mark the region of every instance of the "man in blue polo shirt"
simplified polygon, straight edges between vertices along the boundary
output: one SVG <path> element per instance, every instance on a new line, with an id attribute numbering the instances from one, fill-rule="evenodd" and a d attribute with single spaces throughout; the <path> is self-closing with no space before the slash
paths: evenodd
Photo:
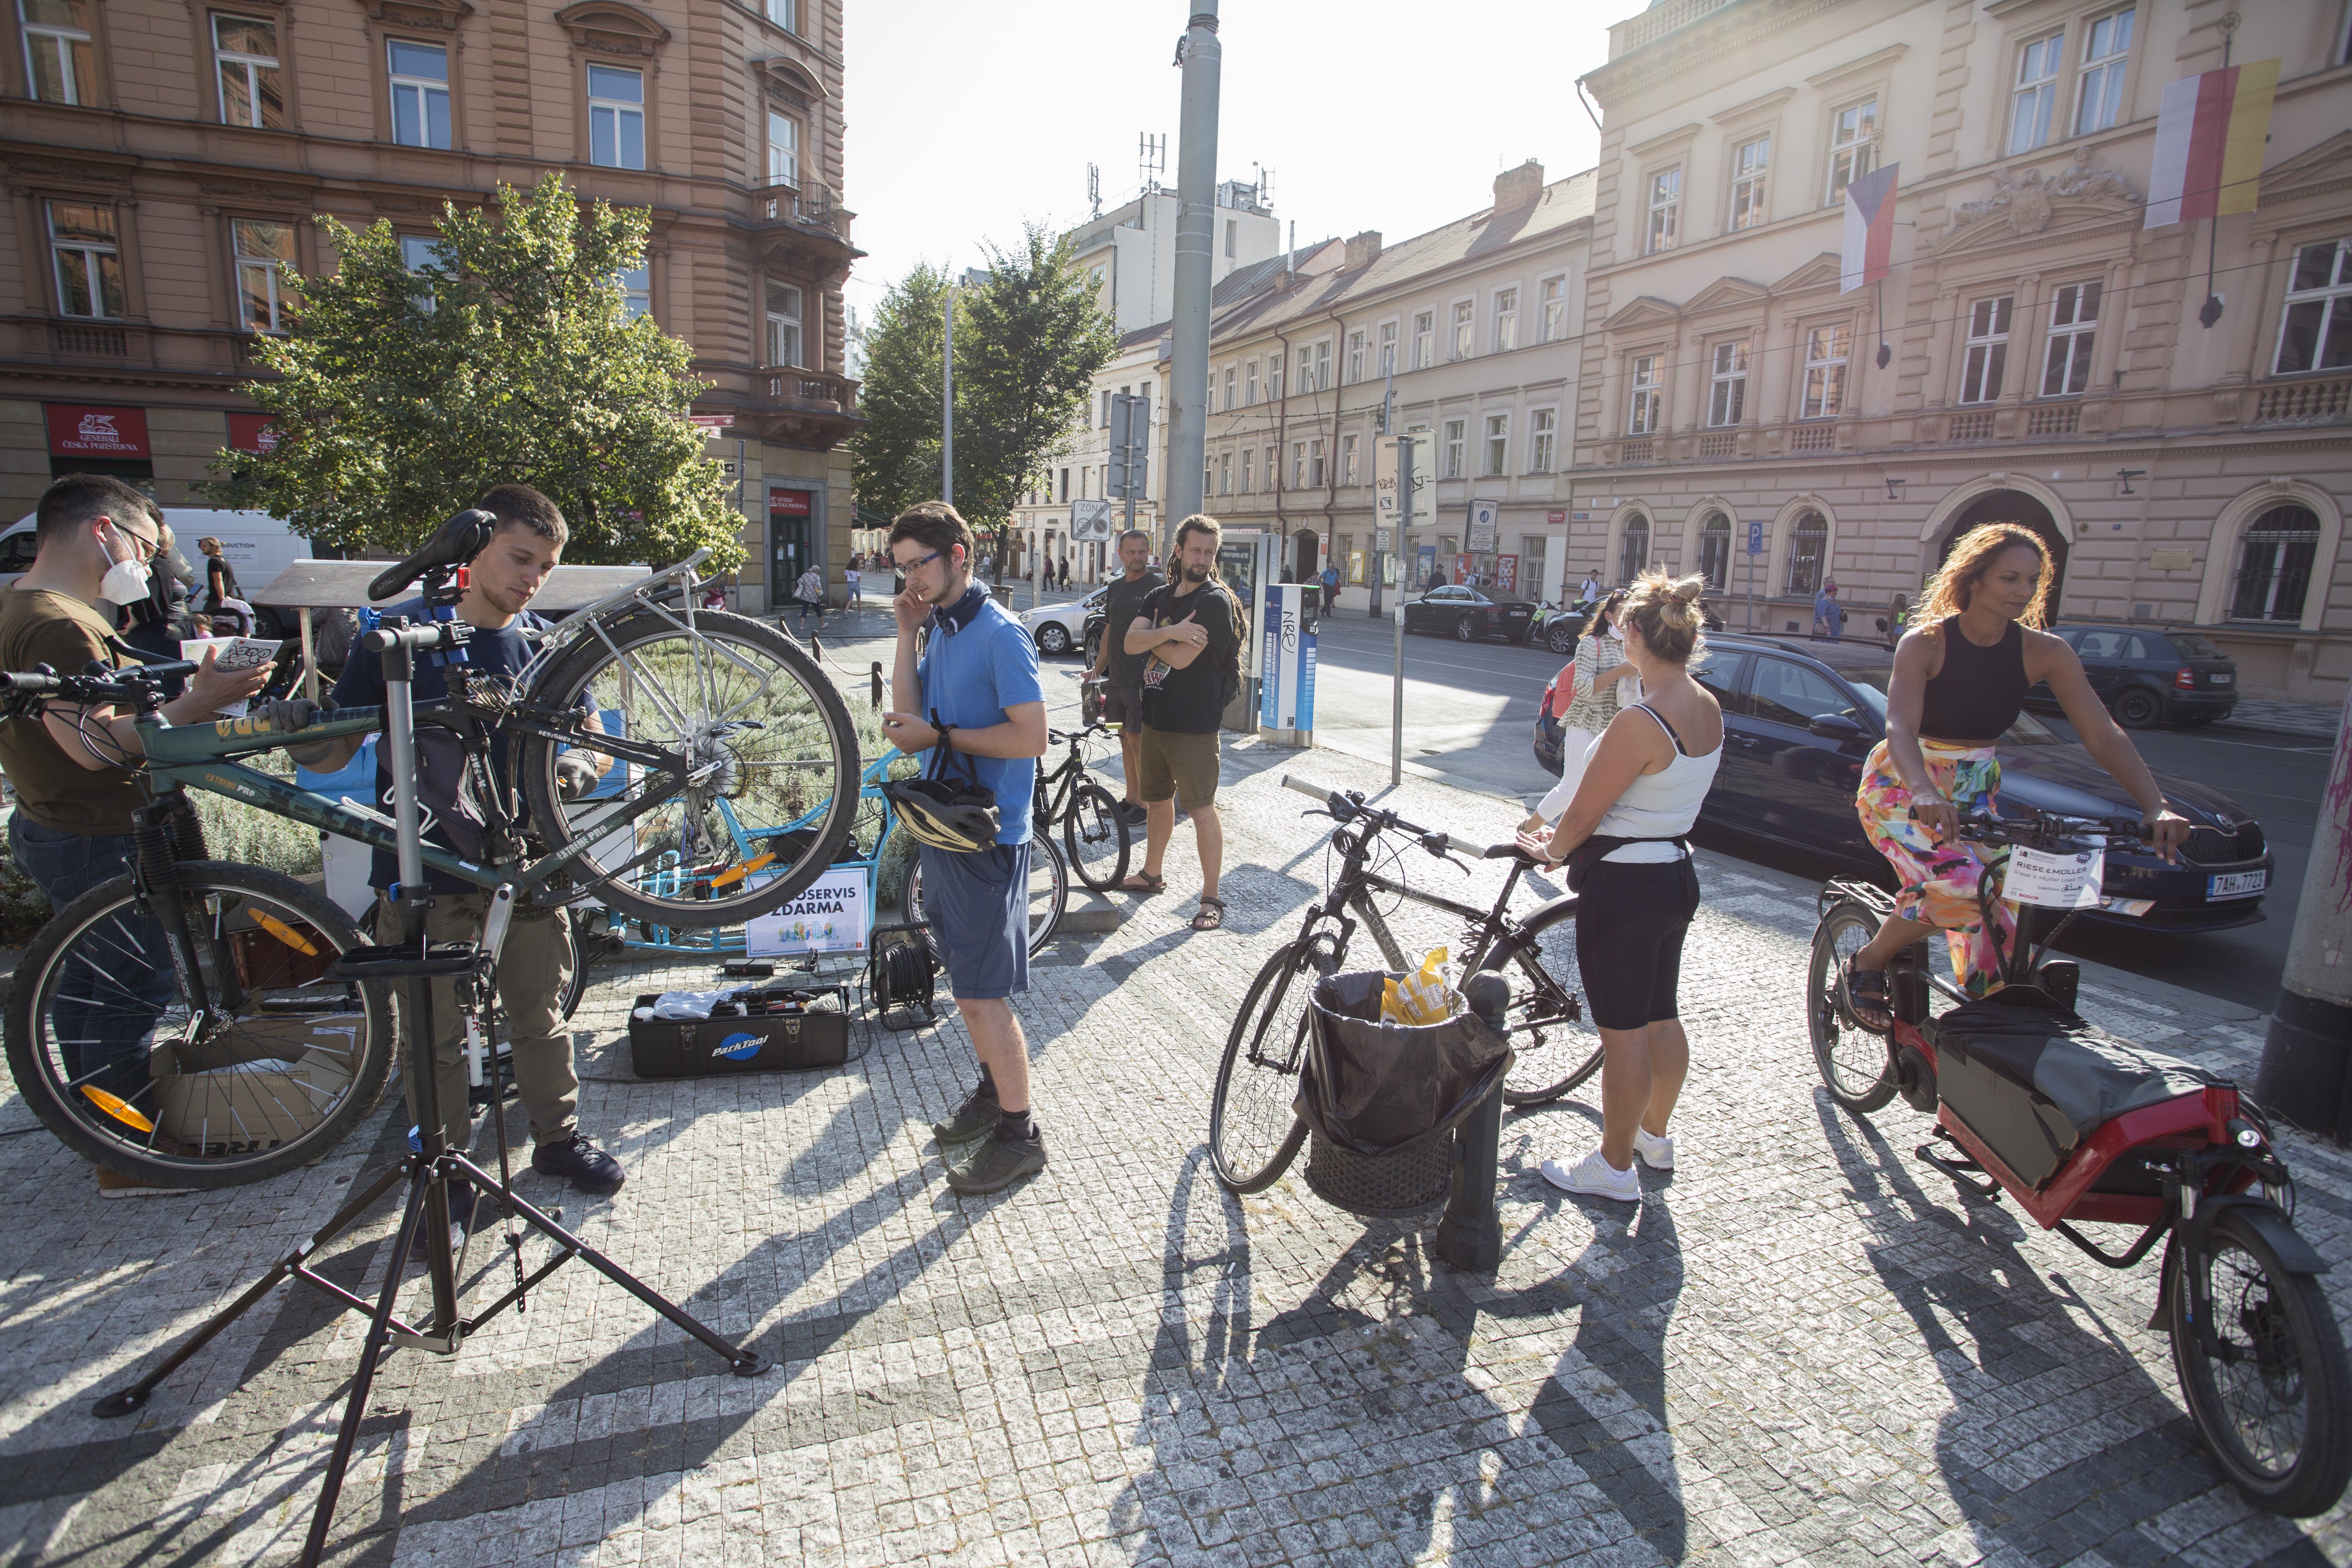
<path id="1" fill-rule="evenodd" d="M 893 683 L 894 711 L 884 715 L 884 731 L 902 752 L 926 757 L 926 775 L 992 792 L 1001 821 L 994 843 L 966 853 L 920 843 L 925 911 L 982 1067 L 979 1084 L 957 1112 L 933 1127 L 942 1151 L 986 1136 L 987 1141 L 966 1166 L 949 1166 L 948 1183 L 961 1193 L 993 1194 L 1044 1168 L 1046 1155 L 1031 1109 L 1025 1040 L 1008 998 L 1026 989 L 1031 804 L 1038 759 L 1047 749 L 1047 727 L 1035 647 L 1017 621 L 971 578 L 973 537 L 966 521 L 944 500 L 913 506 L 893 521 L 887 549 L 906 587 L 891 601 L 898 629 Z M 929 639 L 919 654 L 918 637 L 928 628 Z"/>

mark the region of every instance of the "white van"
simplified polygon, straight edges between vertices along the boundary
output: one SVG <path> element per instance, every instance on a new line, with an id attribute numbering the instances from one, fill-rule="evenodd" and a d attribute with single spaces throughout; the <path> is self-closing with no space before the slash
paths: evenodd
<path id="1" fill-rule="evenodd" d="M 222 552 L 247 596 L 263 587 L 293 562 L 311 558 L 310 541 L 293 533 L 286 523 L 263 511 L 195 508 L 163 508 L 163 516 L 183 555 L 197 574 L 196 590 L 200 592 L 204 583 L 204 558 L 195 542 L 201 537 L 215 537 L 222 542 Z M 36 551 L 36 517 L 30 514 L 0 533 L 0 585 L 13 581 L 31 566 Z M 274 635 L 291 635 L 290 622 L 274 628 Z M 266 628 L 278 618 L 271 612 L 262 612 Z"/>

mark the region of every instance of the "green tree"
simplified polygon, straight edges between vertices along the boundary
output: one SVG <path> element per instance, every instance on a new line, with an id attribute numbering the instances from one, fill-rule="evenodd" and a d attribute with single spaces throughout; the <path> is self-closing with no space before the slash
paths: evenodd
<path id="1" fill-rule="evenodd" d="M 290 333 L 256 338 L 257 357 L 277 377 L 255 382 L 249 395 L 272 418 L 277 445 L 269 454 L 221 453 L 205 491 L 222 505 L 268 510 L 320 545 L 406 551 L 492 484 L 515 480 L 536 486 L 560 505 L 572 529 L 566 558 L 583 562 L 672 561 L 704 547 L 722 571 L 740 559 L 740 528 L 719 466 L 705 458 L 703 433 L 685 421 L 692 398 L 708 387 L 687 374 L 690 349 L 646 316 L 629 317 L 619 273 L 643 265 L 649 212 L 580 202 L 552 173 L 528 192 L 499 186 L 492 212 L 446 206 L 433 261 L 412 272 L 387 222 L 358 233 L 324 214 L 315 221 L 341 260 L 335 274 L 289 281 L 299 295 Z"/>
<path id="2" fill-rule="evenodd" d="M 951 293 L 944 271 L 920 264 L 886 295 L 868 331 L 858 410 L 866 423 L 849 445 L 853 484 L 861 507 L 892 517 L 916 502 L 939 497 L 941 450 L 942 355 L 946 310 Z M 959 358 L 968 363 L 971 348 L 968 333 L 959 331 Z M 957 496 L 963 497 L 961 437 Z"/>

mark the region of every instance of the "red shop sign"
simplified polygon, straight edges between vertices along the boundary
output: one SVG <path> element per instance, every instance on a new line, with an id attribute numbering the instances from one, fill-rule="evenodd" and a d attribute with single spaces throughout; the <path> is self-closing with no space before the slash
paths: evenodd
<path id="1" fill-rule="evenodd" d="M 229 433 L 229 447 L 235 450 L 265 456 L 274 451 L 279 440 L 270 415 L 231 413 L 227 415 Z"/>
<path id="2" fill-rule="evenodd" d="M 152 456 L 144 408 L 59 405 L 45 405 L 49 449 L 53 456 L 69 458 L 147 458 Z"/>
<path id="3" fill-rule="evenodd" d="M 772 516 L 804 518 L 811 516 L 810 493 L 804 490 L 777 489 L 770 491 L 769 509 Z"/>
<path id="4" fill-rule="evenodd" d="M 1564 510 L 1554 510 L 1547 512 L 1547 522 L 1552 524 L 1565 523 L 1568 520 L 1568 513 Z"/>

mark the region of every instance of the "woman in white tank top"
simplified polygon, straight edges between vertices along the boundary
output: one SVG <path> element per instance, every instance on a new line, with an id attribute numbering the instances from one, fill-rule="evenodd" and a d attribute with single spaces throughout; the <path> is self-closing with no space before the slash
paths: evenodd
<path id="1" fill-rule="evenodd" d="M 1646 700 L 1618 713 L 1594 747 L 1581 782 L 1558 825 L 1548 833 L 1522 831 L 1520 846 L 1549 864 L 1579 858 L 1578 961 L 1588 1008 L 1602 1040 L 1603 1129 L 1601 1144 L 1581 1159 L 1549 1158 L 1540 1167 L 1548 1182 L 1571 1193 L 1638 1202 L 1642 1192 L 1634 1158 L 1663 1171 L 1674 1165 L 1674 1144 L 1666 1127 L 1687 1070 L 1689 1046 L 1678 1017 L 1677 992 L 1682 943 L 1698 903 L 1698 885 L 1684 838 L 1695 823 L 1721 757 L 1724 727 L 1718 705 L 1691 676 L 1687 666 L 1702 653 L 1699 576 L 1673 581 L 1654 571 L 1636 582 L 1621 615 L 1627 659 L 1639 670 Z"/>

